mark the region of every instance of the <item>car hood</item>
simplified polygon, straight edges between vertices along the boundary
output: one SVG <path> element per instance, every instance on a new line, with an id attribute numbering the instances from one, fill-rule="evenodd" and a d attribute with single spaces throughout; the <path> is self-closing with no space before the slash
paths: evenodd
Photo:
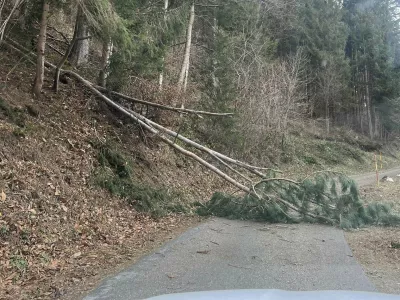
<path id="1" fill-rule="evenodd" d="M 220 299 L 229 300 L 241 300 L 245 299 L 252 300 L 340 300 L 400 300 L 400 295 L 393 295 L 364 292 L 342 291 L 313 291 L 309 292 L 273 290 L 226 290 L 222 291 L 212 291 L 196 292 L 176 294 L 170 294 L 149 298 L 147 299 L 156 300 L 181 300 L 185 299 L 198 300 L 222 300 Z"/>

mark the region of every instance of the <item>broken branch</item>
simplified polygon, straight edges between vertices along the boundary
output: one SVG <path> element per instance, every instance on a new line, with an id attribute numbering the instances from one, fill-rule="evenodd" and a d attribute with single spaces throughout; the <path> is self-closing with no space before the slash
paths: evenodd
<path id="1" fill-rule="evenodd" d="M 62 56 L 64 55 L 62 52 L 50 44 L 48 43 L 45 44 L 49 47 L 49 48 L 57 53 Z"/>
<path id="2" fill-rule="evenodd" d="M 121 98 L 127 100 L 137 103 L 150 106 L 159 108 L 161 109 L 173 111 L 181 113 L 187 113 L 199 115 L 220 116 L 231 116 L 234 114 L 232 113 L 218 113 L 202 111 L 198 111 L 190 109 L 178 108 L 163 105 L 156 103 L 145 101 L 119 93 L 118 92 L 110 91 L 102 87 L 96 85 L 92 85 L 98 90 L 101 91 L 110 95 L 116 96 Z"/>

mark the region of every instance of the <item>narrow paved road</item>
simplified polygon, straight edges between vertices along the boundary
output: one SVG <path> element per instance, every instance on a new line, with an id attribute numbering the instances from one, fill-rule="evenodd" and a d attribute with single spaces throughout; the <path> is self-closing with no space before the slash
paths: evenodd
<path id="1" fill-rule="evenodd" d="M 291 225 L 276 225 L 220 219 L 216 218 L 188 231 L 175 240 L 168 243 L 156 252 L 143 258 L 137 263 L 122 273 L 104 280 L 100 286 L 87 296 L 84 300 L 114 300 L 141 299 L 162 294 L 194 291 L 232 289 L 270 289 L 303 290 L 348 290 L 371 291 L 375 290 L 360 266 L 353 257 L 341 230 L 327 226 L 303 224 Z M 376 179 L 376 175 L 372 173 L 353 177 L 362 185 L 373 183 Z M 400 173 L 400 169 L 392 169 L 380 175 L 394 176 Z"/>
<path id="2" fill-rule="evenodd" d="M 358 184 L 359 186 L 363 186 L 375 183 L 376 181 L 376 172 L 372 172 L 368 173 L 351 176 Z M 381 171 L 379 173 L 379 179 L 380 179 L 385 176 L 394 177 L 395 177 L 400 174 L 400 167 L 391 169 L 387 170 Z"/>

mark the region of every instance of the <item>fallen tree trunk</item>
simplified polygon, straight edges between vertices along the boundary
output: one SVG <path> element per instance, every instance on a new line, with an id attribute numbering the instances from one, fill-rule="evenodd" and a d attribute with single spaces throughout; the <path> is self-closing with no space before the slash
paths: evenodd
<path id="1" fill-rule="evenodd" d="M 170 140 L 161 133 L 155 128 L 138 118 L 136 113 L 128 110 L 121 106 L 102 94 L 100 91 L 93 87 L 93 84 L 82 77 L 76 73 L 71 71 L 64 71 L 64 73 L 69 75 L 77 80 L 81 83 L 92 92 L 104 101 L 109 105 L 137 122 L 146 129 L 152 133 L 157 135 L 161 140 L 180 152 L 185 155 L 197 161 L 204 166 L 208 168 L 229 182 L 245 192 L 252 193 L 252 191 L 247 187 L 241 184 L 223 172 L 219 169 L 198 156 L 194 153 L 187 150 L 176 144 Z"/>
<path id="2" fill-rule="evenodd" d="M 137 113 L 132 111 L 127 110 L 127 112 L 133 115 L 138 119 L 155 128 L 175 138 L 180 140 L 197 149 L 201 151 L 205 152 L 214 157 L 218 157 L 218 158 L 243 168 L 258 176 L 262 178 L 267 177 L 260 171 L 272 171 L 278 173 L 281 171 L 269 168 L 254 166 L 232 158 L 208 148 L 185 137 L 152 121 Z M 99 95 L 105 96 L 99 91 L 107 92 L 113 95 L 120 97 L 124 99 L 129 100 L 148 105 L 159 105 L 149 102 L 133 98 L 116 92 L 110 91 L 94 84 L 88 81 L 91 89 L 95 90 L 101 94 Z M 31 56 L 35 57 L 35 54 L 31 52 L 22 46 L 15 42 L 11 40 L 6 40 L 12 43 L 14 47 L 22 49 L 23 51 L 30 52 Z M 186 111 L 187 112 L 198 114 L 199 112 L 194 110 L 176 108 L 168 107 L 168 109 L 172 109 L 178 112 Z M 56 69 L 56 66 L 50 63 L 46 62 L 45 63 L 46 66 Z M 75 74 L 79 76 L 76 72 L 61 70 L 63 72 L 68 73 L 71 75 Z M 200 112 L 204 114 L 218 114 L 216 113 L 204 112 Z M 160 108 L 166 108 L 161 105 L 160 104 Z M 113 101 L 108 98 L 110 102 Z"/>
<path id="3" fill-rule="evenodd" d="M 268 168 L 253 166 L 235 159 L 233 159 L 225 155 L 210 149 L 183 136 L 154 122 L 135 112 L 130 111 L 138 118 L 152 126 L 175 138 L 180 140 L 195 148 L 225 161 L 233 164 L 243 168 L 258 176 L 264 178 L 265 174 L 257 170 L 266 170 L 264 171 L 270 170 L 279 173 L 281 172 L 279 170 L 275 170 Z"/>
<path id="4" fill-rule="evenodd" d="M 260 177 L 265 179 L 265 174 L 264 174 L 258 170 L 263 170 L 265 171 L 270 170 L 278 173 L 281 171 L 262 167 L 253 166 L 235 159 L 233 159 L 225 155 L 210 149 L 183 136 L 154 122 L 135 112 L 127 110 L 128 113 L 135 115 L 136 118 L 161 131 L 175 138 L 180 140 L 197 149 L 201 151 L 205 152 L 214 157 L 218 157 L 218 158 L 243 168 Z M 137 99 L 115 92 L 109 91 L 88 81 L 90 88 L 97 91 L 100 95 L 105 96 L 99 91 L 107 92 L 113 95 L 120 97 L 124 99 L 129 100 L 148 105 L 159 105 L 149 102 Z M 32 57 L 36 57 L 36 55 L 24 47 L 17 43 L 9 39 L 7 41 L 11 43 L 16 48 L 23 53 L 22 51 L 29 52 Z M 180 112 L 184 111 L 197 114 L 200 113 L 209 115 L 210 114 L 216 115 L 217 113 L 204 112 L 200 112 L 188 109 L 184 109 L 168 107 L 168 109 L 172 109 L 176 111 Z M 54 69 L 58 69 L 56 66 L 46 61 L 45 65 Z M 79 76 L 76 72 L 61 70 L 62 72 L 67 73 L 71 75 L 75 74 Z M 160 105 L 160 109 L 161 108 L 165 108 L 164 106 Z M 221 114 L 224 115 L 233 115 L 228 113 L 229 114 Z M 113 101 L 108 98 L 110 102 Z"/>
<path id="5" fill-rule="evenodd" d="M 232 113 L 219 113 L 203 111 L 191 110 L 193 109 L 177 108 L 163 105 L 155 103 L 142 100 L 122 94 L 114 91 L 110 91 L 103 87 L 95 85 L 93 85 L 93 87 L 100 91 L 110 95 L 116 96 L 129 101 L 162 109 L 182 113 L 187 113 L 199 115 L 218 116 L 230 116 L 235 115 Z"/>
<path id="6" fill-rule="evenodd" d="M 266 213 L 264 209 L 276 209 L 290 221 L 293 213 L 303 217 L 307 217 L 327 223 L 334 224 L 339 223 L 336 216 L 325 211 L 325 215 L 320 215 L 319 210 L 314 209 L 306 210 L 301 201 L 307 201 L 302 193 L 306 191 L 309 193 L 307 185 L 303 184 L 300 188 L 300 193 L 296 196 L 301 196 L 294 202 L 292 197 L 282 198 L 281 189 L 287 192 L 294 191 L 289 187 L 278 185 L 281 181 L 286 184 L 299 186 L 299 183 L 285 178 L 268 178 L 258 170 L 266 170 L 269 168 L 262 168 L 250 165 L 226 156 L 190 140 L 148 119 L 143 116 L 124 107 L 108 98 L 90 82 L 73 71 L 63 70 L 61 71 L 75 79 L 97 96 L 109 105 L 135 121 L 141 126 L 158 137 L 162 141 L 174 149 L 186 156 L 196 161 L 251 197 L 256 201 L 257 209 L 262 211 L 263 216 Z M 255 184 L 251 183 L 247 186 L 243 184 L 212 164 L 208 162 L 196 154 L 176 144 L 175 139 L 179 139 L 189 145 L 197 149 L 210 155 L 231 171 L 246 181 L 252 180 L 231 167 L 229 163 L 239 166 L 263 178 L 263 180 Z M 325 202 L 320 203 L 309 201 L 321 209 L 325 206 Z M 268 186 L 267 189 L 257 186 L 262 184 L 272 184 L 277 186 Z M 359 209 L 359 202 L 354 202 L 356 208 Z M 166 134 L 174 138 L 173 141 L 164 135 Z M 57 67 L 47 62 L 48 66 L 55 68 Z M 328 202 L 334 199 L 329 197 Z M 314 190 L 319 193 L 319 188 Z M 252 208 L 247 212 L 253 212 Z M 342 220 L 342 214 L 338 215 Z M 278 186 L 278 190 L 273 189 Z M 350 189 L 353 194 L 354 190 Z M 313 191 L 312 192 L 308 195 L 312 195 Z"/>
<path id="7" fill-rule="evenodd" d="M 194 153 L 176 144 L 165 136 L 158 130 L 149 124 L 149 120 L 144 117 L 121 106 L 102 94 L 100 91 L 93 87 L 93 84 L 74 72 L 70 71 L 64 71 L 64 72 L 77 80 L 90 90 L 92 92 L 99 97 L 109 105 L 137 122 L 146 129 L 157 136 L 161 140 L 181 153 L 195 160 L 224 179 L 244 192 L 262 201 L 263 197 L 259 195 L 252 189 L 240 183 L 213 165 L 203 159 Z M 275 198 L 272 201 L 279 202 L 296 212 L 301 213 L 315 219 L 323 220 L 325 222 L 334 223 L 334 221 L 325 217 L 316 215 L 310 212 L 307 212 L 283 199 Z M 213 151 L 203 146 L 203 148 L 208 149 L 207 153 L 213 152 Z M 277 180 L 283 180 L 281 177 Z M 228 158 L 224 154 L 223 157 Z M 142 120 L 143 117 L 146 120 Z M 236 162 L 238 161 L 230 159 Z M 243 176 L 245 175 L 239 174 Z"/>
<path id="8" fill-rule="evenodd" d="M 38 58 L 37 57 L 37 55 L 33 52 L 16 42 L 8 38 L 7 39 L 2 41 L 4 45 L 5 45 L 22 54 L 23 55 L 29 55 L 34 59 Z M 53 64 L 45 60 L 44 63 L 45 66 L 49 68 L 56 69 L 56 66 Z M 37 63 L 32 61 L 32 60 L 28 60 L 34 64 L 36 64 Z"/>

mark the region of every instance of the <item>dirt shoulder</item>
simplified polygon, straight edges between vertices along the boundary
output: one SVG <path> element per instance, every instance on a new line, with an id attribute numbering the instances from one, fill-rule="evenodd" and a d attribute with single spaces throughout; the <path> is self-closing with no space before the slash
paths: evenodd
<path id="1" fill-rule="evenodd" d="M 380 292 L 400 294 L 400 228 L 384 228 L 370 227 L 362 229 L 346 232 L 346 238 L 356 258 L 363 267 L 371 281 L 373 282 Z M 397 176 L 392 178 L 396 181 L 381 183 L 379 187 L 375 184 L 361 187 L 360 192 L 362 197 L 368 203 L 377 201 L 387 203 L 391 205 L 395 211 L 400 212 L 400 180 Z"/>
<path id="2" fill-rule="evenodd" d="M 108 264 L 104 261 L 93 268 L 95 275 L 82 278 L 82 281 L 76 283 L 73 287 L 66 290 L 64 294 L 59 296 L 61 300 L 72 300 L 81 299 L 85 296 L 103 280 L 109 276 L 115 275 L 133 264 L 141 258 L 153 252 L 169 241 L 176 238 L 184 232 L 191 228 L 196 226 L 205 220 L 199 217 L 181 216 L 180 218 L 176 218 L 174 223 L 170 223 L 168 227 L 160 226 L 147 236 L 146 240 L 141 243 L 133 243 L 132 239 L 125 240 L 124 243 L 129 250 L 122 254 L 115 250 L 112 253 L 116 255 L 115 259 Z"/>

